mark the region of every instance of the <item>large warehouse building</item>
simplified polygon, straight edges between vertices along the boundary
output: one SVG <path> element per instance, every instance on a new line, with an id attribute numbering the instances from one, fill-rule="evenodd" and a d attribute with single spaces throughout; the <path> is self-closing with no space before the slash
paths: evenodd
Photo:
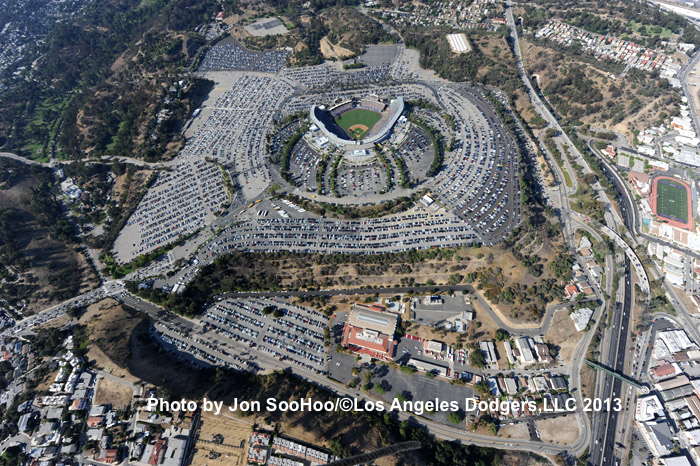
<path id="1" fill-rule="evenodd" d="M 398 316 L 384 311 L 381 306 L 367 306 L 359 304 L 354 304 L 344 328 L 342 345 L 354 353 L 366 354 L 376 359 L 391 360 L 393 356 L 396 343 L 394 336 L 397 324 Z"/>

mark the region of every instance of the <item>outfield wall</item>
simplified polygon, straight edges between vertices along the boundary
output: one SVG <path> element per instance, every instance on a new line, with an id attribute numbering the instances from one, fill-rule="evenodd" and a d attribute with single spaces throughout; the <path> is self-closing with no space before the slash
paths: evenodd
<path id="1" fill-rule="evenodd" d="M 384 128 L 374 136 L 361 140 L 343 139 L 327 128 L 326 125 L 316 113 L 324 111 L 319 109 L 316 105 L 312 105 L 309 112 L 311 122 L 317 126 L 332 143 L 339 146 L 354 145 L 362 145 L 373 144 L 382 140 L 387 137 L 390 131 L 398 120 L 404 109 L 404 101 L 402 97 L 398 97 L 392 100 L 389 106 L 393 114 L 387 123 L 386 121 Z"/>

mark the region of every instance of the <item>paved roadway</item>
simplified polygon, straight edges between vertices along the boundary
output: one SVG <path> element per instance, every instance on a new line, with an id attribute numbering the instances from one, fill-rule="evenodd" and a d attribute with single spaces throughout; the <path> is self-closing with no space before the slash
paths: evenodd
<path id="1" fill-rule="evenodd" d="M 613 326 L 606 332 L 609 338 L 608 357 L 606 365 L 619 373 L 624 373 L 627 337 L 629 333 L 629 323 L 631 312 L 632 287 L 631 282 L 631 259 L 635 261 L 635 269 L 640 266 L 639 260 L 629 246 L 625 245 L 625 253 L 624 296 L 622 305 L 613 316 Z M 619 413 L 612 411 L 606 413 L 603 436 L 596 438 L 591 450 L 590 464 L 620 464 L 621 458 L 615 454 L 617 448 L 616 444 L 620 438 L 618 434 L 618 420 L 622 420 L 624 426 L 631 413 L 623 411 Z M 633 233 L 636 227 L 636 213 L 634 205 L 622 181 L 616 171 L 607 165 L 607 161 L 602 158 L 604 170 L 618 192 L 617 200 L 620 204 L 621 211 L 625 226 Z M 605 373 L 599 371 L 601 383 L 606 382 L 601 395 L 603 399 L 622 397 L 622 382 Z M 644 273 L 640 278 L 646 278 L 646 271 Z M 620 242 L 618 236 L 616 244 Z"/>
<path id="2" fill-rule="evenodd" d="M 624 295 L 622 306 L 613 313 L 613 321 L 610 334 L 608 357 L 603 363 L 618 373 L 624 374 L 627 337 L 629 333 L 629 323 L 631 312 L 632 284 L 629 258 L 625 258 Z M 601 464 L 619 466 L 621 459 L 616 453 L 616 444 L 620 438 L 618 427 L 618 419 L 627 419 L 625 410 L 618 412 L 614 410 L 594 415 L 600 422 L 593 423 L 603 429 L 595 429 L 594 443 L 589 460 L 590 464 L 596 465 Z M 622 382 L 608 374 L 598 371 L 599 375 L 605 383 L 601 396 L 603 400 L 610 399 L 613 405 L 616 397 L 622 398 L 623 390 Z"/>
<path id="3" fill-rule="evenodd" d="M 693 123 L 696 134 L 700 134 L 700 119 L 698 115 L 698 110 L 695 106 L 695 100 L 688 84 L 688 78 L 690 71 L 692 71 L 700 59 L 700 53 L 696 52 L 690 59 L 681 69 L 678 74 L 678 77 L 681 83 L 682 89 L 684 94 L 687 99 L 690 112 L 689 111 Z"/>
<path id="4" fill-rule="evenodd" d="M 378 288 L 362 288 L 331 290 L 305 291 L 246 292 L 235 292 L 216 295 L 226 298 L 265 298 L 276 297 L 281 298 L 296 297 L 375 294 L 429 293 L 454 292 L 467 291 L 480 305 L 496 323 L 499 327 L 511 333 L 530 337 L 546 334 L 556 311 L 568 307 L 569 303 L 562 303 L 550 306 L 546 311 L 543 319 L 537 327 L 531 326 L 513 326 L 505 322 L 476 291 L 472 285 L 439 285 L 436 286 L 402 287 Z"/>
<path id="5" fill-rule="evenodd" d="M 552 114 L 542 101 L 534 90 L 524 68 L 517 34 L 517 30 L 512 12 L 512 7 L 507 7 L 506 16 L 513 40 L 516 56 L 521 78 L 526 85 L 535 108 L 551 127 L 557 130 L 561 141 L 584 168 L 590 168 Z M 639 260 L 631 249 L 626 247 L 627 254 L 625 264 L 625 287 L 627 291 L 623 305 L 622 313 L 616 312 L 614 318 L 615 324 L 610 338 L 611 352 L 616 357 L 615 369 L 623 371 L 631 301 L 630 255 L 634 256 L 635 266 Z M 601 453 L 597 445 L 600 439 L 595 444 L 588 428 L 586 431 L 586 444 L 593 443 L 592 450 L 597 450 L 598 454 L 602 453 L 602 458 L 594 456 L 591 460 L 591 464 L 612 464 L 613 452 L 617 427 L 618 413 L 610 412 L 605 424 L 605 447 Z M 606 218 L 613 233 L 616 233 L 617 225 L 626 224 L 628 219 L 628 208 L 622 208 L 622 216 L 618 215 L 607 196 L 597 182 L 596 192 L 609 209 Z M 559 194 L 565 237 L 573 234 L 571 220 L 571 211 L 566 193 L 560 184 Z M 604 395 L 621 394 L 621 388 L 614 383 L 611 388 L 607 381 Z M 630 205 L 629 214 L 634 215 L 633 207 Z M 589 418 L 584 416 L 587 427 Z M 552 166 L 556 169 L 557 164 L 553 162 Z M 636 230 L 632 224 L 631 231 Z M 618 385 L 622 383 L 616 380 Z M 625 193 L 624 189 L 619 192 Z"/>
<path id="6" fill-rule="evenodd" d="M 438 438 L 446 440 L 459 440 L 479 446 L 521 450 L 554 455 L 563 452 L 577 452 L 584 450 L 588 442 L 584 435 L 572 445 L 568 446 L 546 443 L 539 440 L 522 440 L 502 439 L 495 437 L 470 433 L 461 428 L 437 423 L 427 418 L 401 412 L 399 418 L 425 427 Z M 360 400 L 377 401 L 371 396 L 321 375 L 299 369 L 295 366 L 289 366 L 296 376 L 311 382 L 328 390 L 338 396 L 356 398 Z M 188 319 L 168 312 L 146 301 L 136 298 L 127 293 L 118 298 L 138 310 L 142 311 L 155 318 L 164 318 L 172 326 L 191 329 L 195 329 L 196 325 Z M 260 353 L 259 359 L 264 360 L 270 364 L 278 367 L 284 363 Z M 205 337 L 199 334 L 200 338 Z"/>

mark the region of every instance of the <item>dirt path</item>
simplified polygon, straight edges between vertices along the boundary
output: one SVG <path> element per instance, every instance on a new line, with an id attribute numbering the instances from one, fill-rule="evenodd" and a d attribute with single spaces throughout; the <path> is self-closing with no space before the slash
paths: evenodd
<path id="1" fill-rule="evenodd" d="M 320 46 L 321 52 L 325 58 L 335 58 L 343 60 L 344 59 L 355 55 L 352 51 L 345 48 L 339 45 L 335 45 L 331 43 L 327 36 L 324 36 L 320 42 Z"/>

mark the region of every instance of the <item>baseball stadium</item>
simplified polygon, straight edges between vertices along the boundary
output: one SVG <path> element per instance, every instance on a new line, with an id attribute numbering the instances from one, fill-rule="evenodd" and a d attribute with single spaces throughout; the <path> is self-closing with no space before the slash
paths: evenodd
<path id="1" fill-rule="evenodd" d="M 658 176 L 653 179 L 650 200 L 651 207 L 653 211 L 662 221 L 676 227 L 692 230 L 692 198 L 690 187 L 686 184 L 673 178 L 666 176 Z"/>
<path id="2" fill-rule="evenodd" d="M 402 96 L 389 101 L 372 96 L 360 99 L 351 99 L 340 102 L 327 109 L 323 106 L 312 105 L 309 113 L 311 121 L 317 126 L 332 143 L 339 146 L 372 144 L 385 139 L 405 108 Z"/>

